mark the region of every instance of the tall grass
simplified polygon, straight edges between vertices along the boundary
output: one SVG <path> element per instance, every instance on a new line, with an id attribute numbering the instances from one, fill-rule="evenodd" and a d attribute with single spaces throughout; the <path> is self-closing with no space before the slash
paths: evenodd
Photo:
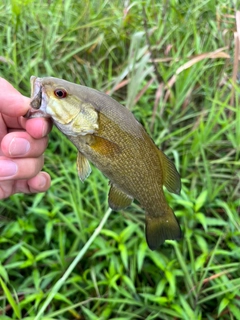
<path id="1" fill-rule="evenodd" d="M 129 209 L 111 213 L 105 225 L 100 225 L 99 233 L 87 249 L 86 244 L 108 211 L 107 196 L 109 183 L 96 168 L 84 184 L 79 181 L 76 170 L 76 151 L 66 138 L 54 128 L 45 155 L 45 169 L 52 176 L 52 186 L 45 194 L 29 195 L 15 195 L 1 202 L 0 215 L 0 319 L 210 319 L 239 319 L 240 297 L 240 260 L 239 179 L 240 129 L 239 86 L 232 81 L 234 54 L 235 9 L 230 1 L 152 1 L 72 1 L 4 0 L 0 7 L 0 74 L 27 96 L 30 91 L 29 76 L 53 76 L 86 85 L 108 93 L 130 109 L 156 142 L 176 164 L 181 174 L 183 187 L 180 196 L 166 193 L 169 203 L 174 209 L 183 231 L 183 238 L 180 242 L 169 241 L 157 251 L 152 252 L 147 247 L 144 234 L 144 212 L 135 202 Z"/>

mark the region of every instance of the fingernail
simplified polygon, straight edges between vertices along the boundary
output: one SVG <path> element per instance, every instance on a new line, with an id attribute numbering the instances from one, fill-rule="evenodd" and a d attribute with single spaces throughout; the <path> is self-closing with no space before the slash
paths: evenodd
<path id="1" fill-rule="evenodd" d="M 9 154 L 12 156 L 22 156 L 26 154 L 29 151 L 30 147 L 30 142 L 23 138 L 18 138 L 14 137 L 10 143 L 9 148 Z"/>
<path id="2" fill-rule="evenodd" d="M 39 180 L 38 181 L 38 185 L 40 189 L 44 188 L 46 184 L 47 180 L 45 176 L 46 175 L 41 174 L 38 178 Z"/>
<path id="3" fill-rule="evenodd" d="M 42 125 L 42 137 L 45 137 L 47 135 L 48 131 L 48 125 L 45 120 Z"/>
<path id="4" fill-rule="evenodd" d="M 18 167 L 17 166 L 13 161 L 9 160 L 0 160 L 0 178 L 4 178 L 14 176 L 17 172 Z"/>

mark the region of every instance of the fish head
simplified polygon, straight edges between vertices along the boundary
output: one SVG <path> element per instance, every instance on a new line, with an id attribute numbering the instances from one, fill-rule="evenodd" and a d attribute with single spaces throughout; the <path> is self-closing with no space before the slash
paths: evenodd
<path id="1" fill-rule="evenodd" d="M 31 108 L 27 113 L 26 118 L 31 118 L 42 117 L 51 118 L 56 126 L 65 134 L 75 136 L 80 135 L 84 135 L 95 132 L 98 128 L 98 113 L 92 104 L 87 102 L 85 98 L 81 93 L 82 86 L 76 85 L 64 80 L 51 77 L 41 78 L 33 76 L 30 78 L 31 84 Z"/>

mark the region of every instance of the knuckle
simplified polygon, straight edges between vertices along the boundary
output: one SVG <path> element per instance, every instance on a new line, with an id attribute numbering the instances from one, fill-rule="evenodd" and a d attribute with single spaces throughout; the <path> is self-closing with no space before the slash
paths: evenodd
<path id="1" fill-rule="evenodd" d="M 7 198 L 11 195 L 13 194 L 12 189 L 13 188 L 6 187 L 5 185 L 5 187 L 1 185 L 0 186 L 0 200 L 6 199 Z"/>

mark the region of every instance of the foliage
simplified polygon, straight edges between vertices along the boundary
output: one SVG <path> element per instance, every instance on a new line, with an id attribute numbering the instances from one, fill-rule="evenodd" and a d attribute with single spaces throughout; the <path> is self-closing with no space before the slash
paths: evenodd
<path id="1" fill-rule="evenodd" d="M 126 210 L 112 213 L 74 269 L 67 278 L 63 278 L 74 259 L 82 250 L 108 210 L 107 198 L 108 182 L 96 168 L 83 185 L 77 177 L 75 161 L 76 151 L 60 132 L 54 129 L 45 156 L 45 170 L 51 174 L 52 186 L 45 194 L 29 195 L 15 195 L 1 202 L 0 219 L 0 319 L 7 319 L 182 319 L 239 319 L 240 297 L 240 257 L 239 184 L 240 124 L 239 89 L 232 81 L 232 65 L 234 48 L 235 14 L 231 1 L 197 1 L 155 0 L 135 1 L 102 0 L 94 1 L 55 0 L 43 1 L 4 0 L 0 6 L 0 46 L 2 50 L 0 61 L 0 74 L 27 96 L 30 90 L 29 79 L 31 75 L 43 76 L 50 75 L 86 85 L 108 93 L 132 110 L 154 140 L 175 162 L 181 173 L 183 188 L 180 196 L 166 193 L 169 203 L 174 209 L 183 231 L 183 239 L 179 242 L 169 241 L 154 253 L 147 248 L 144 233 L 144 212 L 136 203 Z M 52 298 L 42 316 L 40 311 L 50 294 Z M 55 283 L 61 283 L 56 291 Z"/>

